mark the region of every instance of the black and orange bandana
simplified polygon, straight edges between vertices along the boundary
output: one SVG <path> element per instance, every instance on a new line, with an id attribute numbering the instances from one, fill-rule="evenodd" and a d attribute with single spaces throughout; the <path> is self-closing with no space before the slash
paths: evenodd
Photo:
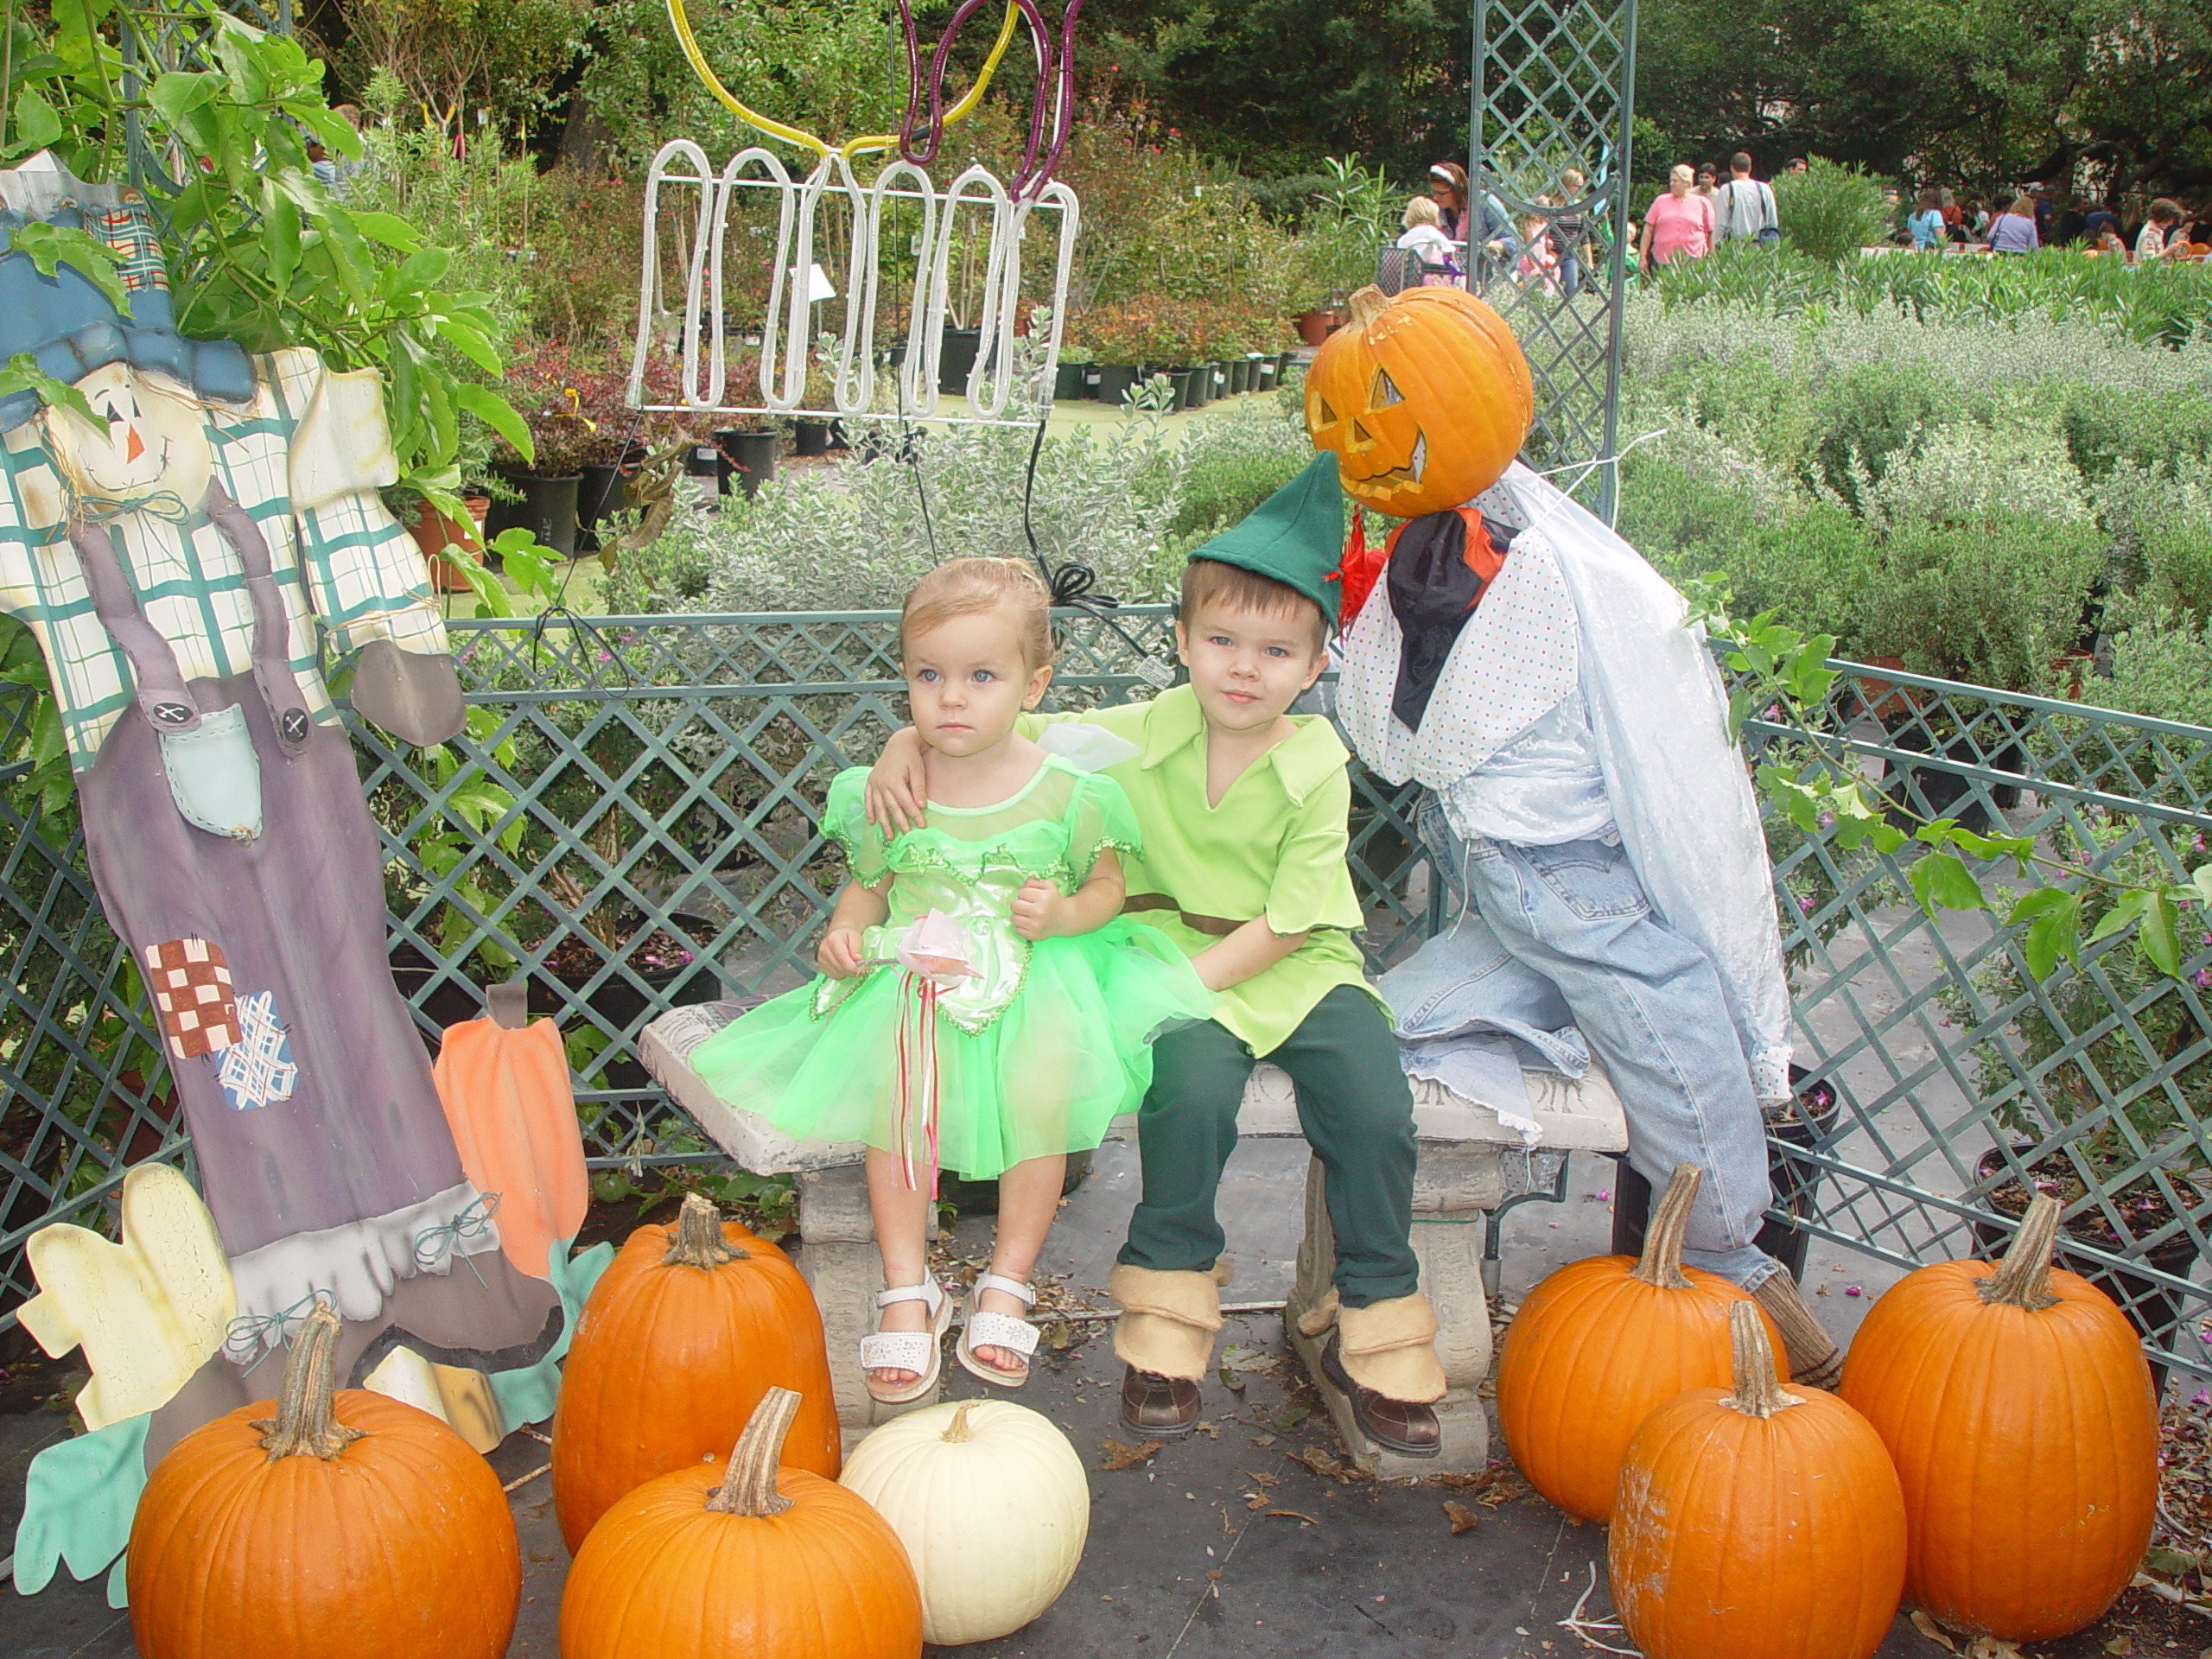
<path id="1" fill-rule="evenodd" d="M 1436 684 L 1464 626 L 1500 569 L 1514 533 L 1510 528 L 1464 506 L 1411 518 L 1392 533 L 1388 545 L 1385 583 L 1402 636 L 1399 666 L 1392 699 L 1393 714 L 1411 730 L 1418 731 Z"/>

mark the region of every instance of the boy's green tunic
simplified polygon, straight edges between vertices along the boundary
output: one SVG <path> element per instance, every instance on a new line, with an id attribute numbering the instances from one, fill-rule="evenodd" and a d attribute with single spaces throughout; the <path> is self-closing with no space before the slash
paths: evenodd
<path id="1" fill-rule="evenodd" d="M 1205 726 L 1195 694 L 1185 685 L 1162 693 L 1152 701 L 1052 719 L 1080 719 L 1139 747 L 1141 754 L 1105 769 L 1130 800 L 1146 839 L 1143 855 L 1123 861 L 1128 898 L 1124 905 L 1195 956 L 1237 926 L 1262 915 L 1276 934 L 1311 933 L 1296 951 L 1251 979 L 1221 993 L 1214 1017 L 1262 1058 L 1281 1045 L 1330 990 L 1340 985 L 1367 990 L 1362 958 L 1350 935 L 1364 923 L 1345 861 L 1350 791 L 1347 750 L 1322 716 L 1294 717 L 1299 730 L 1249 766 L 1213 805 L 1208 805 Z"/>
<path id="2" fill-rule="evenodd" d="M 1126 905 L 1193 956 L 1262 915 L 1276 934 L 1309 934 L 1292 955 L 1219 995 L 1212 1020 L 1164 1034 L 1156 1041 L 1154 1081 L 1139 1120 L 1145 1186 L 1121 1261 L 1166 1272 L 1210 1268 L 1224 1244 L 1212 1207 L 1220 1167 L 1236 1142 L 1236 1112 L 1252 1065 L 1264 1057 L 1281 1064 L 1296 1086 L 1302 1126 L 1325 1168 L 1342 1300 L 1355 1308 L 1414 1293 L 1419 1273 L 1408 1239 L 1415 1154 L 1411 1102 L 1384 1007 L 1368 985 L 1352 931 L 1364 924 L 1348 867 L 1349 754 L 1325 718 L 1296 716 L 1297 731 L 1239 775 L 1216 804 L 1207 803 L 1206 730 L 1196 695 L 1185 685 L 1151 701 L 1071 715 L 1135 745 L 1140 753 L 1104 769 L 1131 800 L 1144 840 L 1143 857 L 1125 859 Z"/>

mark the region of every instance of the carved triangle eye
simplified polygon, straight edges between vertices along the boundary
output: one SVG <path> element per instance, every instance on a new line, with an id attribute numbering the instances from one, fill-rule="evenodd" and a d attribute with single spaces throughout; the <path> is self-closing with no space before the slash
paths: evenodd
<path id="1" fill-rule="evenodd" d="M 1403 402 L 1402 396 L 1385 371 L 1379 367 L 1376 371 L 1370 393 L 1370 407 L 1376 409 L 1385 408 Z"/>
<path id="2" fill-rule="evenodd" d="M 1318 398 L 1320 423 L 1325 426 L 1336 424 L 1338 417 L 1328 403 L 1325 397 Z"/>

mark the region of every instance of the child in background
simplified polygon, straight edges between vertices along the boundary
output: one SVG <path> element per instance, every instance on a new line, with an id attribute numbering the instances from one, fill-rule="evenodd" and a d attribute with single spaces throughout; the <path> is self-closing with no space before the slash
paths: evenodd
<path id="1" fill-rule="evenodd" d="M 1425 194 L 1410 199 L 1402 218 L 1404 231 L 1395 245 L 1416 254 L 1428 269 L 1423 274 L 1423 285 L 1455 285 L 1462 274 L 1455 257 L 1455 247 L 1440 227 L 1440 210 L 1433 199 Z"/>
<path id="2" fill-rule="evenodd" d="M 822 829 L 843 850 L 850 871 L 817 956 L 820 978 L 749 1012 L 695 1050 L 692 1065 L 722 1098 L 797 1136 L 868 1143 L 867 1179 L 884 1277 L 880 1330 L 860 1344 L 869 1394 L 890 1405 L 917 1399 L 936 1386 L 950 1300 L 927 1273 L 925 1234 L 938 1167 L 1001 1184 L 991 1272 L 978 1279 L 957 1357 L 973 1375 L 1002 1388 L 1025 1383 L 1038 1332 L 1023 1317 L 1036 1298 L 1028 1280 L 1060 1200 L 1066 1153 L 1098 1147 L 1111 1118 L 1137 1107 L 1152 1079 L 1151 1039 L 1167 1026 L 1206 1019 L 1213 1001 L 1181 952 L 1159 931 L 1118 917 L 1125 886 L 1119 856 L 1141 847 L 1129 804 L 1117 785 L 1046 752 L 1015 729 L 1051 681 L 1049 595 L 1027 568 L 1010 561 L 968 557 L 936 568 L 906 596 L 900 644 L 930 823 L 888 838 L 862 814 L 863 768 L 843 771 L 831 785 Z"/>

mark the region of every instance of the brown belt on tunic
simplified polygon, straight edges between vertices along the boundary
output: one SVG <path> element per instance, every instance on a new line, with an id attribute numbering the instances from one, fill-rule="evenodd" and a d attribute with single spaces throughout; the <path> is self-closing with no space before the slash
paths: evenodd
<path id="1" fill-rule="evenodd" d="M 1124 899 L 1122 912 L 1163 910 L 1174 912 L 1185 925 L 1195 931 L 1216 937 L 1228 937 L 1246 924 L 1227 918 L 1195 913 L 1181 910 L 1172 897 L 1164 894 L 1153 893 L 1130 896 Z"/>

